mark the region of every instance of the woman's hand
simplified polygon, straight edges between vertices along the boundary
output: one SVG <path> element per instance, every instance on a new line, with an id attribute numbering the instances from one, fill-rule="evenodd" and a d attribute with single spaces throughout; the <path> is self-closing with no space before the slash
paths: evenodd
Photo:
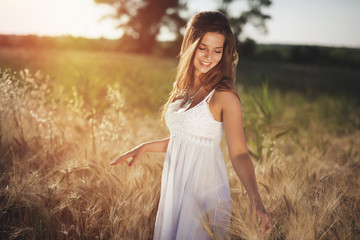
<path id="1" fill-rule="evenodd" d="M 129 151 L 118 157 L 113 161 L 109 164 L 111 165 L 115 165 L 120 163 L 124 161 L 129 158 L 133 158 L 132 159 L 128 164 L 130 168 L 138 158 L 139 159 L 144 153 L 149 152 L 166 152 L 169 141 L 169 137 L 164 139 L 147 142 L 141 144 Z"/>
<path id="2" fill-rule="evenodd" d="M 132 159 L 128 164 L 130 168 L 134 163 L 134 162 L 146 152 L 144 148 L 145 148 L 145 144 L 142 144 L 138 146 L 120 156 L 115 159 L 115 160 L 110 163 L 110 165 L 115 165 L 120 163 L 131 157 Z"/>
<path id="3" fill-rule="evenodd" d="M 257 200 L 254 201 L 256 202 L 252 201 L 251 202 L 249 207 L 250 211 L 250 216 L 253 223 L 256 221 L 256 218 L 259 218 L 260 231 L 261 239 L 263 239 L 266 234 L 270 233 L 273 229 L 273 223 L 270 216 L 269 215 L 265 209 L 261 201 Z"/>

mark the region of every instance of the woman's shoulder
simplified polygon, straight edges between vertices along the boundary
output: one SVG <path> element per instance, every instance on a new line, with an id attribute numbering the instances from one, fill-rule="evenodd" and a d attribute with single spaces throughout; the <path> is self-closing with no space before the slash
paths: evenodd
<path id="1" fill-rule="evenodd" d="M 229 79 L 223 79 L 225 80 L 221 80 L 215 89 L 214 98 L 216 98 L 219 102 L 230 103 L 234 101 L 240 101 L 239 95 L 238 94 L 235 83 Z"/>
<path id="2" fill-rule="evenodd" d="M 232 111 L 236 111 L 236 109 L 241 109 L 241 106 L 240 99 L 237 93 L 236 89 L 226 90 L 220 90 L 216 88 L 210 102 L 211 108 L 220 115 L 221 115 L 222 112 L 227 111 L 225 112 Z"/>
<path id="3" fill-rule="evenodd" d="M 215 102 L 221 105 L 221 106 L 236 103 L 240 103 L 241 102 L 237 92 L 232 91 L 228 90 L 218 90 L 216 88 L 213 97 Z"/>
<path id="4" fill-rule="evenodd" d="M 236 92 L 228 90 L 223 90 L 215 89 L 214 93 L 213 94 L 209 103 L 211 111 L 213 115 L 215 120 L 222 122 L 223 120 L 223 114 L 226 113 L 235 113 L 239 111 L 241 111 L 241 105 L 240 100 Z"/>

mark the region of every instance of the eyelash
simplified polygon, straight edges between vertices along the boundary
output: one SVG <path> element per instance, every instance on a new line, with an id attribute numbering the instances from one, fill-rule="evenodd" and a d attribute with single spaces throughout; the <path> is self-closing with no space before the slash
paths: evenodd
<path id="1" fill-rule="evenodd" d="M 222 52 L 220 51 L 215 51 L 215 53 L 220 54 Z M 205 50 L 205 48 L 203 48 L 199 47 L 200 50 Z"/>

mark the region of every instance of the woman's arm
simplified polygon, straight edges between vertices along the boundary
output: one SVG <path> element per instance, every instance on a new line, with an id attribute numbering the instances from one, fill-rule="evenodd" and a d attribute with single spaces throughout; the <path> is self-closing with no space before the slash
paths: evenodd
<path id="1" fill-rule="evenodd" d="M 258 190 L 253 163 L 249 155 L 246 144 L 243 127 L 241 104 L 239 98 L 234 94 L 230 92 L 218 92 L 216 99 L 219 105 L 218 105 L 221 110 L 221 117 L 224 125 L 229 154 L 233 167 L 235 171 L 245 188 L 250 198 L 250 212 L 261 218 L 261 235 L 265 234 L 271 231 L 273 227 L 271 219 L 264 207 Z"/>
<path id="2" fill-rule="evenodd" d="M 129 163 L 129 167 L 140 157 L 145 153 L 148 152 L 166 152 L 169 141 L 169 138 L 164 138 L 166 139 L 152 141 L 143 143 L 137 146 L 131 150 L 125 153 L 118 157 L 112 162 L 109 164 L 114 165 L 115 165 L 122 162 L 131 157 L 132 157 L 132 159 Z"/>

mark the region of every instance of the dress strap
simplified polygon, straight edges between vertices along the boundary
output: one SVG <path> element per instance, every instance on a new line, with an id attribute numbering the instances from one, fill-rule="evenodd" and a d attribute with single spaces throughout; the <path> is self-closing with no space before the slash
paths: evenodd
<path id="1" fill-rule="evenodd" d="M 204 101 L 208 103 L 209 103 L 212 97 L 215 92 L 215 88 L 205 97 Z"/>

